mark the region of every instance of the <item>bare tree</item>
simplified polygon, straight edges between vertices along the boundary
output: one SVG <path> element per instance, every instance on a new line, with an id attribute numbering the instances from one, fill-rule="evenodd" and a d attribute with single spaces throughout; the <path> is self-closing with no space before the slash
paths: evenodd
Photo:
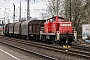
<path id="1" fill-rule="evenodd" d="M 64 14 L 64 0 L 52 0 L 48 2 L 50 3 L 46 5 L 48 5 L 47 10 L 46 9 L 47 14 L 41 13 L 42 16 L 44 17 L 46 17 L 44 15 L 47 15 L 49 17 L 56 16 L 57 15 L 61 17 L 62 17 L 66 16 Z M 42 15 L 42 14 L 43 14 L 43 15 Z"/>
<path id="2" fill-rule="evenodd" d="M 50 17 L 48 13 L 42 12 L 40 13 L 41 19 L 45 20 Z"/>
<path id="3" fill-rule="evenodd" d="M 63 5 L 64 1 L 65 0 L 51 0 L 50 4 L 49 2 L 48 10 L 47 10 L 50 14 L 52 16 L 58 15 L 59 16 L 63 16 L 64 12 L 64 3 Z M 57 13 L 57 14 L 56 15 L 56 13 Z"/>
<path id="4" fill-rule="evenodd" d="M 71 17 L 74 29 L 75 30 L 78 32 L 78 35 L 81 35 L 82 31 L 82 24 L 88 24 L 89 23 L 90 15 L 90 0 L 71 0 L 71 10 L 70 14 L 71 12 Z M 67 9 L 70 7 L 67 7 L 67 5 L 64 6 L 68 8 Z M 65 7 L 65 13 L 66 11 L 67 13 L 66 9 Z M 66 1 L 68 0 L 64 0 Z"/>

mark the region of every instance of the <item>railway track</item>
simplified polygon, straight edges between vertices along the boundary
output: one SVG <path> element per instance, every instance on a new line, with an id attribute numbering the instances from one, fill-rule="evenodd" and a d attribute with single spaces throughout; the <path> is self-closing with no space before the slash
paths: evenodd
<path id="1" fill-rule="evenodd" d="M 90 52 L 82 50 L 72 49 L 65 49 L 61 47 L 58 47 L 50 45 L 40 43 L 28 41 L 23 40 L 19 39 L 12 38 L 6 37 L 4 38 L 3 36 L 1 37 L 0 38 L 4 40 L 0 41 L 1 42 L 5 44 L 7 44 L 13 46 L 17 48 L 22 49 L 29 52 L 33 52 L 34 54 L 42 56 L 41 55 L 44 57 L 49 58 L 47 59 L 58 60 L 60 58 L 55 58 L 48 56 L 42 54 L 31 51 L 27 48 L 25 48 L 29 46 L 39 47 L 40 48 L 49 50 L 59 52 L 70 55 L 75 56 L 82 57 L 83 58 L 90 59 Z M 27 46 L 25 47 L 24 46 L 25 44 Z M 17 46 L 16 47 L 16 45 L 17 45 Z"/>
<path id="2" fill-rule="evenodd" d="M 42 54 L 32 51 L 28 50 L 24 48 L 19 47 L 21 46 L 15 46 L 20 42 L 18 39 L 6 37 L 4 38 L 5 37 L 0 37 L 2 40 L 4 40 L 4 41 L 0 41 L 2 43 L 16 48 L 29 52 L 36 55 L 41 57 L 45 59 L 55 60 L 59 60 L 57 59 L 52 57 Z M 11 42 L 12 40 L 16 45 L 10 44 Z M 14 41 L 18 41 L 18 43 L 16 42 Z M 21 40 L 21 42 L 22 42 L 22 41 Z M 9 42 L 10 42 L 10 43 L 9 44 Z"/>
<path id="3" fill-rule="evenodd" d="M 90 53 L 90 47 L 86 45 L 82 45 L 78 44 L 80 45 L 74 44 L 73 43 L 72 48 L 79 49 L 86 51 L 89 51 Z M 82 47 L 83 47 L 83 48 L 82 49 Z"/>

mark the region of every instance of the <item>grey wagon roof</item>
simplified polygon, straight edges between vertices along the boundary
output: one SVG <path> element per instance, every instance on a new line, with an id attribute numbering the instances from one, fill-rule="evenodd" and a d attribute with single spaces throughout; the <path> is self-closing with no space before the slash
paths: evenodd
<path id="1" fill-rule="evenodd" d="M 22 22 L 21 26 L 25 25 L 29 25 L 27 24 L 32 20 L 27 20 L 29 21 Z"/>

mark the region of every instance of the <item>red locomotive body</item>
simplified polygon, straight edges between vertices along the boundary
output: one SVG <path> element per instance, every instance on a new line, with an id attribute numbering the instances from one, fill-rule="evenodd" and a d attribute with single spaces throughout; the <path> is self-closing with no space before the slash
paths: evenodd
<path id="1" fill-rule="evenodd" d="M 47 20 L 44 24 L 44 32 L 47 33 L 51 33 L 51 24 L 50 20 Z"/>
<path id="2" fill-rule="evenodd" d="M 67 21 L 63 18 L 57 16 L 52 18 L 51 18 L 47 20 L 44 24 L 44 32 L 40 33 L 41 35 L 41 39 L 46 39 L 51 41 L 49 42 L 53 41 L 56 42 L 54 41 L 58 41 L 62 43 L 68 43 L 68 44 L 72 42 L 74 37 L 73 33 L 72 32 L 72 23 L 73 22 Z"/>
<path id="3" fill-rule="evenodd" d="M 61 21 L 60 23 L 59 21 L 59 30 L 60 34 L 64 34 L 67 33 L 72 34 L 72 23 L 70 22 L 65 21 Z"/>
<path id="4" fill-rule="evenodd" d="M 64 34 L 68 32 L 70 34 L 72 34 L 72 22 L 68 21 L 64 21 L 63 19 L 60 21 L 56 20 L 52 22 L 51 23 L 48 19 L 44 24 L 44 32 L 47 33 L 56 33 L 58 31 L 61 33 L 59 34 Z M 56 17 L 56 19 L 57 19 L 57 18 Z"/>
<path id="5" fill-rule="evenodd" d="M 56 33 L 59 29 L 58 27 L 59 27 L 58 23 L 55 21 L 56 22 L 52 22 L 51 25 L 51 31 L 52 33 Z"/>
<path id="6" fill-rule="evenodd" d="M 56 15 L 55 20 L 54 22 L 54 18 L 51 24 L 52 29 L 51 27 L 51 29 L 52 33 L 56 33 L 59 29 L 58 26 L 59 28 L 58 19 L 58 15 L 57 17 Z"/>

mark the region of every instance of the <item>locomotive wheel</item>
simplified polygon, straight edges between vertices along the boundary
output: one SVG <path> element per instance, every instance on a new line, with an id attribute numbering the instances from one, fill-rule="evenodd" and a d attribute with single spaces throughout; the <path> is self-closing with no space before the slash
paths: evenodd
<path id="1" fill-rule="evenodd" d="M 48 39 L 46 39 L 46 43 L 50 43 L 50 40 Z"/>
<path id="2" fill-rule="evenodd" d="M 29 37 L 26 37 L 26 40 L 29 40 Z"/>
<path id="3" fill-rule="evenodd" d="M 52 40 L 52 44 L 56 44 L 55 40 Z"/>
<path id="4" fill-rule="evenodd" d="M 60 41 L 57 40 L 56 42 L 55 40 L 56 44 L 61 44 Z"/>
<path id="5" fill-rule="evenodd" d="M 20 39 L 21 37 L 22 36 L 17 37 Z"/>
<path id="6" fill-rule="evenodd" d="M 56 43 L 55 40 L 56 39 L 52 37 L 51 39 L 51 43 L 54 44 Z"/>
<path id="7" fill-rule="evenodd" d="M 55 41 L 52 37 L 51 42 L 53 44 L 55 44 Z"/>

